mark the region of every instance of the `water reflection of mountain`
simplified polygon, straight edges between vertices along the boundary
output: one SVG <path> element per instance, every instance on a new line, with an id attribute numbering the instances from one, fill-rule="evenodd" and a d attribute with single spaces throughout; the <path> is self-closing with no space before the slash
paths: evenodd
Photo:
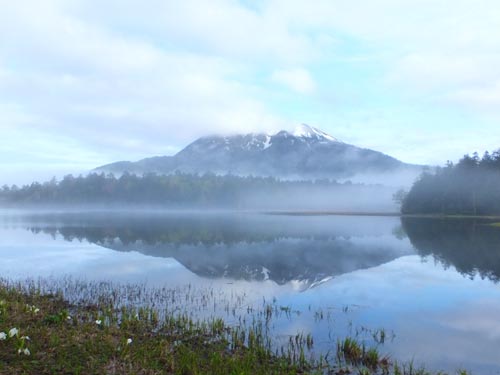
<path id="1" fill-rule="evenodd" d="M 269 278 L 279 284 L 297 282 L 300 288 L 308 288 L 334 276 L 358 270 L 377 266 L 409 253 L 409 246 L 402 250 L 399 242 L 391 233 L 395 223 L 394 219 L 375 221 L 365 218 L 292 218 L 281 216 L 257 215 L 210 215 L 107 216 L 60 216 L 29 218 L 27 227 L 34 232 L 40 231 L 69 240 L 84 240 L 108 248 L 120 251 L 138 251 L 147 255 L 174 258 L 189 270 L 202 277 L 217 278 L 223 277 L 240 280 L 264 280 Z"/>
<path id="2" fill-rule="evenodd" d="M 278 238 L 274 240 L 249 243 L 245 242 L 229 245 L 222 243 L 210 246 L 196 245 L 182 245 L 178 247 L 173 247 L 168 244 L 145 245 L 141 243 L 136 243 L 131 246 L 122 246 L 119 242 L 107 243 L 102 245 L 119 250 L 137 250 L 143 253 L 150 255 L 174 258 L 190 270 L 200 276 L 214 278 L 225 277 L 233 279 L 256 280 L 264 280 L 268 278 L 280 284 L 284 284 L 293 281 L 298 282 L 304 287 L 309 287 L 334 276 L 361 269 L 373 267 L 391 261 L 400 255 L 382 245 L 373 247 L 359 244 L 349 239 L 287 238 Z"/>
<path id="3" fill-rule="evenodd" d="M 403 227 L 416 250 L 423 256 L 431 255 L 446 267 L 453 266 L 461 273 L 472 278 L 478 274 L 483 278 L 487 278 L 495 282 L 500 281 L 500 229 L 489 225 L 486 221 L 467 219 L 442 219 L 420 218 L 402 218 Z"/>

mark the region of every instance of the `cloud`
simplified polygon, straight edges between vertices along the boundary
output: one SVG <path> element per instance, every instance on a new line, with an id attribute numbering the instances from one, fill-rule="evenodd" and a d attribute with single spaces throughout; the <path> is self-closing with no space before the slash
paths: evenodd
<path id="1" fill-rule="evenodd" d="M 453 101 L 464 104 L 464 105 L 473 106 L 481 111 L 485 111 L 488 113 L 494 113 L 498 115 L 498 110 L 500 107 L 500 80 L 492 82 L 489 85 L 481 87 L 468 87 L 459 89 L 450 94 L 448 98 Z"/>
<path id="2" fill-rule="evenodd" d="M 278 70 L 272 73 L 271 79 L 276 82 L 281 84 L 298 93 L 303 94 L 310 94 L 314 92 L 316 88 L 316 85 L 310 73 L 306 69 L 300 68 L 295 68 L 293 69 Z"/>
<path id="3" fill-rule="evenodd" d="M 22 129 L 4 136 L 4 143 L 19 144 L 40 154 L 56 150 L 62 136 L 68 144 L 78 144 L 79 155 L 90 164 L 172 153 L 200 135 L 221 132 L 276 131 L 299 122 L 313 123 L 327 131 L 343 128 L 346 132 L 334 135 L 391 153 L 394 149 L 394 134 L 405 134 L 407 143 L 397 155 L 409 161 L 418 152 L 418 162 L 424 161 L 442 142 L 435 140 L 452 129 L 455 137 L 464 139 L 471 130 L 456 123 L 456 113 L 467 114 L 462 121 L 475 121 L 493 140 L 498 132 L 495 127 L 500 116 L 498 98 L 500 53 L 496 50 L 500 40 L 498 2 L 491 0 L 469 1 L 421 0 L 403 3 L 395 0 L 367 1 L 318 0 L 313 3 L 301 0 L 267 0 L 255 2 L 216 0 L 209 3 L 195 0 L 177 1 L 150 0 L 139 5 L 134 1 L 50 0 L 42 2 L 22 0 L 2 3 L 0 18 L 0 114 L 3 128 Z M 490 146 L 477 137 L 469 143 L 469 149 Z M 72 163 L 75 159 L 53 151 L 60 163 Z M 13 157 L 0 151 L 4 167 Z M 361 122 L 357 112 L 370 113 L 369 119 Z M 32 140 L 42 137 L 49 147 L 42 147 Z M 384 113 L 400 113 L 399 117 L 388 120 Z M 467 141 L 458 141 L 453 145 L 467 148 Z M 427 145 L 420 137 L 427 132 Z M 443 160 L 451 157 L 443 154 L 437 156 Z M 422 145 L 420 152 L 412 144 Z"/>
<path id="4" fill-rule="evenodd" d="M 308 37 L 301 33 L 295 33 L 290 30 L 287 18 L 279 16 L 267 10 L 268 6 L 265 2 L 258 6 L 251 8 L 238 1 L 228 0 L 214 0 L 209 3 L 197 0 L 173 1 L 149 0 L 147 6 L 137 7 L 128 2 L 113 0 L 99 5 L 99 12 L 95 12 L 95 2 L 79 2 L 72 10 L 75 14 L 99 24 L 112 25 L 114 29 L 127 34 L 132 33 L 168 46 L 181 45 L 186 48 L 235 60 L 250 59 L 254 62 L 275 62 L 308 61 L 317 54 Z"/>
<path id="5" fill-rule="evenodd" d="M 22 128 L 25 139 L 20 139 L 18 133 L 12 135 L 10 141 L 31 148 L 40 147 L 33 140 L 39 138 L 42 127 L 45 138 L 57 146 L 57 135 L 63 135 L 70 140 L 78 140 L 88 154 L 100 154 L 102 162 L 125 158 L 135 158 L 168 153 L 198 136 L 207 133 L 261 130 L 283 126 L 283 120 L 273 114 L 259 98 L 261 89 L 238 78 L 249 72 L 245 64 L 219 56 L 180 49 L 173 50 L 159 46 L 159 39 L 142 39 L 129 34 L 121 34 L 118 27 L 107 27 L 74 15 L 59 2 L 55 1 L 42 5 L 35 3 L 29 5 L 10 3 L 0 17 L 0 28 L 4 37 L 0 46 L 0 103 L 12 103 L 8 117 L 6 108 L 1 109 L 4 126 Z M 65 161 L 72 162 L 72 157 L 68 156 Z M 40 154 L 48 150 L 39 148 Z M 11 162 L 7 156 L 3 162 Z"/>

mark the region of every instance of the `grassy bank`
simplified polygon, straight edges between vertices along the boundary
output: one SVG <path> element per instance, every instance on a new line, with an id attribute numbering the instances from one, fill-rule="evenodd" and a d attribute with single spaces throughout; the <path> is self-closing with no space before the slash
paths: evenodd
<path id="1" fill-rule="evenodd" d="M 143 307 L 137 308 L 114 304 L 112 299 L 97 298 L 97 302 L 70 303 L 62 297 L 62 293 L 41 293 L 40 289 L 2 281 L 0 285 L 0 374 L 348 374 L 428 374 L 425 370 L 415 368 L 409 364 L 402 366 L 392 363 L 388 357 L 381 356 L 375 348 L 368 348 L 349 337 L 337 343 L 336 352 L 329 358 L 311 359 L 306 356 L 306 348 L 314 345 L 312 337 L 299 335 L 291 338 L 289 344 L 279 350 L 273 347 L 269 338 L 258 324 L 250 328 L 236 325 L 228 326 L 221 319 L 193 320 L 187 314 L 171 312 L 164 314 L 153 308 Z"/>

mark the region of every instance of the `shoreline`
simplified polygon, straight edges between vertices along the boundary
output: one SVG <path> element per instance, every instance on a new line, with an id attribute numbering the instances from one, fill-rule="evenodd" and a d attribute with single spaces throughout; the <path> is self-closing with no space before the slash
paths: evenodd
<path id="1" fill-rule="evenodd" d="M 296 216 L 359 216 L 382 217 L 418 218 L 441 219 L 477 219 L 500 220 L 500 215 L 497 216 L 493 215 L 466 215 L 452 214 L 448 215 L 436 214 L 405 214 L 394 212 L 360 212 L 338 211 L 309 211 L 292 210 L 288 211 L 266 211 L 261 213 L 269 215 Z"/>
<path id="2" fill-rule="evenodd" d="M 154 206 L 149 207 L 141 206 L 134 207 L 130 206 L 115 207 L 97 206 L 73 207 L 57 206 L 49 207 L 45 206 L 5 207 L 0 206 L 0 215 L 47 214 L 114 214 L 118 213 L 122 214 L 126 213 L 133 214 L 153 214 L 157 215 L 168 214 L 168 215 L 177 214 L 253 214 L 283 216 L 342 216 L 365 217 L 388 217 L 411 218 L 448 219 L 469 219 L 500 220 L 500 215 L 478 215 L 456 214 L 406 214 L 398 212 L 360 211 L 311 210 L 267 210 L 257 209 L 253 210 L 224 208 L 173 208 Z"/>

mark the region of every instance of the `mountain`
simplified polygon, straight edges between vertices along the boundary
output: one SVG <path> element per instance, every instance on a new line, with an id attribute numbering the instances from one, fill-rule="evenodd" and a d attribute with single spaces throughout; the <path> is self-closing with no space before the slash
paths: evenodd
<path id="1" fill-rule="evenodd" d="M 347 178 L 360 174 L 374 174 L 410 171 L 416 175 L 421 170 L 417 166 L 406 164 L 394 158 L 377 151 L 361 148 L 345 143 L 318 129 L 302 124 L 292 132 L 281 131 L 273 135 L 255 134 L 224 136 L 206 136 L 198 139 L 173 156 L 163 156 L 144 159 L 136 162 L 122 161 L 102 166 L 96 169 L 103 172 L 121 173 L 127 172 L 140 174 L 151 172 L 163 174 L 169 174 L 177 172 L 199 174 L 206 173 L 263 176 L 270 176 L 288 179 Z"/>

